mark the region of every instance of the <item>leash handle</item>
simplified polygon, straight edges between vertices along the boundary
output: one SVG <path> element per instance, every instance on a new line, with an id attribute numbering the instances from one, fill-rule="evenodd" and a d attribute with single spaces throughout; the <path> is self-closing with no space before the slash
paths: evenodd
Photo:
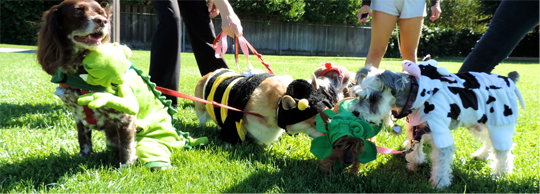
<path id="1" fill-rule="evenodd" d="M 235 37 L 238 43 L 239 42 L 240 42 L 240 46 L 242 51 L 245 56 L 247 61 L 248 61 L 248 66 L 251 71 L 253 69 L 253 67 L 250 61 L 249 60 L 249 51 L 247 47 L 247 39 L 246 41 L 244 37 Z M 264 63 L 263 64 L 264 66 Z"/>
<path id="2" fill-rule="evenodd" d="M 222 32 L 220 32 L 214 41 L 213 46 L 213 47 L 215 50 L 215 57 L 218 58 L 223 58 L 223 57 L 226 52 L 228 48 L 227 41 L 227 36 L 222 36 Z"/>
<path id="3" fill-rule="evenodd" d="M 274 72 L 270 69 L 270 65 L 264 61 L 261 54 L 258 53 L 254 48 L 244 37 L 245 36 L 241 36 L 239 37 L 235 37 L 240 44 L 242 51 L 246 57 L 247 60 L 249 65 L 249 70 L 253 69 L 253 67 L 249 60 L 249 50 L 258 57 L 259 61 L 264 65 L 270 74 L 274 74 Z M 223 58 L 224 55 L 227 50 L 227 35 L 223 34 L 223 32 L 220 32 L 216 37 L 214 41 L 213 46 L 215 50 L 215 54 L 216 58 Z M 238 51 L 238 47 L 237 45 L 235 49 L 237 53 Z M 238 54 L 236 54 L 235 59 L 235 60 L 239 60 L 237 58 Z M 239 43 L 235 43 L 236 45 Z M 238 62 L 237 65 L 238 67 Z"/>
<path id="4" fill-rule="evenodd" d="M 194 101 L 213 105 L 214 107 L 218 107 L 225 108 L 230 110 L 242 112 L 248 114 L 262 118 L 264 118 L 264 116 L 260 115 L 261 114 L 241 110 L 236 108 L 221 104 L 217 102 L 213 101 L 209 101 L 196 97 L 182 93 L 172 90 L 157 86 L 155 88 L 160 91 L 164 94 L 168 95 L 182 98 Z"/>

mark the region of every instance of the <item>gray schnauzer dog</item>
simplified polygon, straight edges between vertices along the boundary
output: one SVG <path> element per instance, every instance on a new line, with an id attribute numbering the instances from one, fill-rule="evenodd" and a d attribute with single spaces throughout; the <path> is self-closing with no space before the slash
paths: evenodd
<path id="1" fill-rule="evenodd" d="M 378 124 L 384 119 L 386 124 L 391 124 L 391 117 L 398 118 L 407 117 L 407 129 L 408 135 L 407 148 L 413 151 L 406 155 L 409 170 L 415 170 L 418 165 L 426 161 L 426 155 L 422 150 L 423 142 L 429 142 L 433 148 L 431 155 L 433 166 L 430 181 L 433 187 L 442 188 L 451 185 L 453 155 L 455 148 L 451 130 L 461 127 L 467 128 L 474 137 L 483 142 L 484 146 L 474 153 L 473 157 L 482 160 L 486 159 L 490 153 L 494 155 L 492 174 L 497 176 L 506 173 L 511 173 L 513 165 L 513 156 L 510 151 L 513 144 L 512 139 L 518 114 L 518 99 L 523 109 L 525 108 L 521 94 L 515 84 L 519 77 L 518 72 L 510 72 L 507 77 L 494 74 L 472 72 L 457 74 L 450 74 L 447 69 L 441 67 L 437 68 L 437 62 L 428 58 L 418 64 L 411 61 L 405 61 L 401 64 L 406 73 L 398 73 L 387 70 L 381 70 L 368 66 L 361 69 L 357 72 L 357 85 L 353 89 L 360 98 L 359 103 L 351 107 L 351 111 L 361 119 Z"/>

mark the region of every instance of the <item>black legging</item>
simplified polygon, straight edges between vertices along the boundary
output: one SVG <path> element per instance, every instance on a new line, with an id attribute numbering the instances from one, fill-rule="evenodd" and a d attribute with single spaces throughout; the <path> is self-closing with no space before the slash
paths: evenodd
<path id="1" fill-rule="evenodd" d="M 523 37 L 533 28 L 539 23 L 539 0 L 503 0 L 499 6 L 486 32 L 477 43 L 470 54 L 468 55 L 458 73 L 469 72 L 484 72 L 489 73 L 502 61 L 508 57 Z"/>
<path id="2" fill-rule="evenodd" d="M 152 3 L 157 12 L 159 24 L 152 40 L 151 53 L 151 57 L 149 74 L 151 77 L 151 81 L 162 87 L 178 91 L 181 65 L 180 59 L 181 45 L 181 23 L 180 14 L 184 22 L 188 36 L 201 74 L 201 76 L 220 68 L 227 68 L 225 61 L 220 58 L 215 58 L 212 44 L 215 38 L 214 28 L 209 16 L 208 8 L 205 0 L 153 0 Z M 177 98 L 169 96 L 166 97 L 172 100 L 175 107 L 177 103 Z"/>

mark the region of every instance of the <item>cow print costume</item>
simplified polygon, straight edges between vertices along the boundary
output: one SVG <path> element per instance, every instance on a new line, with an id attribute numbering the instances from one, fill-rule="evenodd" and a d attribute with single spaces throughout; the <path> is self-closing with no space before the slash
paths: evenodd
<path id="1" fill-rule="evenodd" d="M 512 137 L 518 114 L 518 105 L 515 91 L 517 88 L 513 80 L 499 75 L 493 74 L 472 72 L 457 74 L 441 75 L 437 70 L 436 61 L 432 60 L 419 63 L 421 74 L 418 80 L 419 88 L 416 100 L 412 106 L 412 112 L 408 117 L 411 126 L 427 123 L 431 130 L 434 141 L 438 148 L 444 148 L 453 145 L 453 139 L 451 132 L 448 128 L 453 129 L 460 127 L 469 127 L 478 123 L 484 123 L 488 128 L 495 149 L 502 150 L 509 150 L 512 145 L 512 139 L 506 137 Z"/>

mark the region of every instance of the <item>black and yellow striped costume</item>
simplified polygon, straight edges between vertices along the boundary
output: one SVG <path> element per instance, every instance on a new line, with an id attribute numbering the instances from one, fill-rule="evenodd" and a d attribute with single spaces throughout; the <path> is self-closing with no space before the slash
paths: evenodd
<path id="1" fill-rule="evenodd" d="M 213 101 L 242 110 L 244 109 L 254 90 L 267 78 L 273 76 L 273 74 L 266 73 L 253 75 L 248 77 L 239 74 L 229 69 L 219 69 L 212 73 L 208 78 L 203 89 L 203 98 L 208 101 Z M 219 107 L 215 107 L 210 104 L 206 104 L 206 109 L 210 116 L 216 121 L 217 125 L 221 127 L 221 133 L 220 135 L 223 140 L 234 142 L 244 141 L 247 131 L 241 128 L 243 114 L 242 112 L 234 111 Z"/>

